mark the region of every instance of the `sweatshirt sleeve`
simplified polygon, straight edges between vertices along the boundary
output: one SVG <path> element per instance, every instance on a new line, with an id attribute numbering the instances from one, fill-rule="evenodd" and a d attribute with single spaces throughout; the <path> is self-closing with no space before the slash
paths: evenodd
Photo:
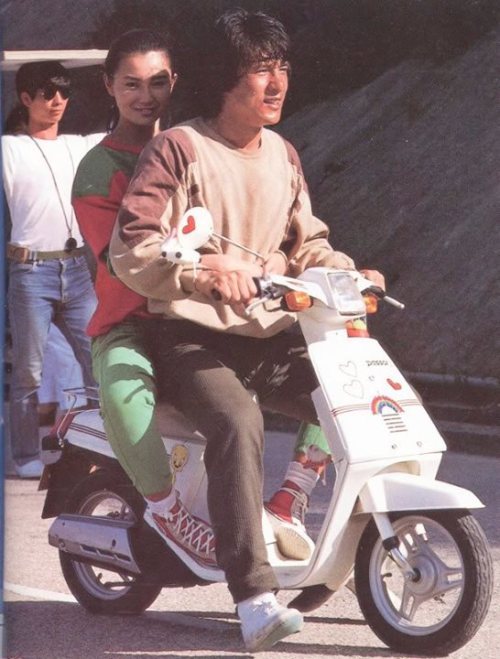
<path id="1" fill-rule="evenodd" d="M 280 248 L 287 256 L 289 260 L 289 274 L 295 277 L 309 267 L 322 266 L 338 269 L 354 269 L 355 265 L 352 259 L 342 252 L 335 250 L 329 242 L 329 230 L 328 225 L 313 215 L 309 194 L 298 155 L 293 147 L 287 143 L 290 161 L 294 171 L 295 183 L 295 197 L 286 236 Z"/>
<path id="2" fill-rule="evenodd" d="M 181 299 L 187 297 L 183 283 L 188 275 L 192 277 L 191 268 L 171 263 L 160 257 L 162 245 L 188 207 L 189 168 L 194 160 L 194 154 L 188 139 L 182 131 L 171 129 L 156 136 L 144 149 L 138 161 L 136 169 L 122 203 L 111 239 L 110 256 L 114 272 L 132 289 L 146 297 L 161 300 Z"/>

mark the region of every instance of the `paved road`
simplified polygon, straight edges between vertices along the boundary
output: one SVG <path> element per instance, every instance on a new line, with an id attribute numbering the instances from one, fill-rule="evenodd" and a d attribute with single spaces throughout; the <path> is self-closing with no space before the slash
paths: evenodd
<path id="1" fill-rule="evenodd" d="M 46 536 L 50 521 L 39 518 L 44 496 L 35 482 L 6 478 L 6 540 L 5 599 L 7 635 L 5 658 L 14 659 L 134 659 L 200 657 L 244 657 L 249 655 L 243 652 L 233 605 L 223 585 L 185 589 L 165 589 L 150 609 L 140 617 L 102 617 L 89 615 L 73 601 L 60 572 L 56 550 L 47 545 Z M 363 620 L 354 595 L 344 588 L 322 607 L 307 617 L 304 631 L 279 644 L 271 651 L 257 655 L 265 659 L 379 658 L 398 656 L 384 648 Z M 495 562 L 496 582 L 500 584 L 500 492 L 498 485 L 500 458 L 447 453 L 439 476 L 444 479 L 473 489 L 488 507 L 477 513 L 490 542 Z M 481 630 L 467 646 L 451 655 L 455 659 L 498 659 L 500 643 L 500 588 L 497 584 L 491 609 Z M 267 440 L 267 491 L 271 492 L 279 481 L 283 464 L 293 440 L 288 436 L 274 432 Z M 327 488 L 318 487 L 313 501 L 311 517 L 314 525 L 324 507 Z M 283 602 L 290 600 L 291 594 L 279 593 Z"/>

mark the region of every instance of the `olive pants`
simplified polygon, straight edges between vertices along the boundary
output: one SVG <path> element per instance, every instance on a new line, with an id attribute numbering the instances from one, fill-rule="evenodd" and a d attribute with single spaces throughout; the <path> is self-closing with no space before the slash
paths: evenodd
<path id="1" fill-rule="evenodd" d="M 217 561 L 225 573 L 229 589 L 236 602 L 279 587 L 268 562 L 261 522 L 263 503 L 263 454 L 264 432 L 262 415 L 254 394 L 264 406 L 313 423 L 317 420 L 310 394 L 318 385 L 301 336 L 285 332 L 267 339 L 257 339 L 213 331 L 188 321 L 178 320 L 164 320 L 157 338 L 158 348 L 157 382 L 160 388 L 165 385 L 167 395 L 207 438 L 207 444 L 204 456 L 208 479 L 208 506 L 215 534 Z"/>

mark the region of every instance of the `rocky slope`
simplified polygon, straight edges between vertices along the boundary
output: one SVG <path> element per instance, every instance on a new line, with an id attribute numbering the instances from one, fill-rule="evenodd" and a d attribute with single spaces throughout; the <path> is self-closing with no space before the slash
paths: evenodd
<path id="1" fill-rule="evenodd" d="M 500 263 L 500 117 L 499 92 L 500 30 L 479 41 L 463 55 L 439 65 L 425 60 L 405 61 L 356 91 L 305 109 L 289 117 L 279 128 L 300 150 L 317 214 L 331 224 L 334 245 L 353 255 L 359 264 L 375 266 L 385 272 L 391 292 L 408 306 L 403 313 L 387 308 L 374 319 L 373 327 L 406 370 L 499 378 L 500 372 L 500 288 L 497 270 Z M 3 0 L 0 7 L 4 49 L 93 47 L 92 36 L 98 16 L 107 16 L 118 4 L 113 0 L 81 0 L 76 4 L 63 0 Z M 93 130 L 103 92 L 98 74 L 93 73 L 85 93 L 80 93 L 72 104 L 80 114 L 68 113 L 69 130 Z M 13 75 L 4 76 L 4 109 L 13 103 Z"/>
<path id="2" fill-rule="evenodd" d="M 407 303 L 404 313 L 385 308 L 373 325 L 394 356 L 407 370 L 495 377 L 500 376 L 500 166 L 500 119 L 499 92 L 500 30 L 489 35 L 459 58 L 438 66 L 421 61 L 407 61 L 352 94 L 338 100 L 309 107 L 286 120 L 279 130 L 299 148 L 317 214 L 331 224 L 333 244 L 354 256 L 359 265 L 375 266 L 385 272 L 391 294 Z"/>

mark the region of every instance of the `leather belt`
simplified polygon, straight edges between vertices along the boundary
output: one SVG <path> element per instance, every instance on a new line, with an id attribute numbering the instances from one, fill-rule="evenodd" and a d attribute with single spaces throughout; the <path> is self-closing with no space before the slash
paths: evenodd
<path id="1" fill-rule="evenodd" d="M 46 251 L 33 251 L 28 248 L 8 243 L 6 253 L 8 259 L 20 263 L 31 263 L 37 261 L 56 259 L 65 259 L 82 255 L 85 248 L 79 247 L 72 250 Z"/>

